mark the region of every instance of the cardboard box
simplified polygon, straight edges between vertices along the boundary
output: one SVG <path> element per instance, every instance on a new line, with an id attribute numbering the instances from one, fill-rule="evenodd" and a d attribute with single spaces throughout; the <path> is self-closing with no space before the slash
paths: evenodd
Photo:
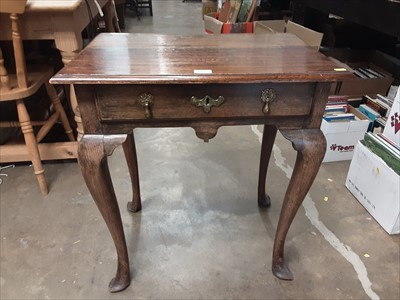
<path id="1" fill-rule="evenodd" d="M 262 34 L 285 33 L 290 33 L 294 34 L 302 40 L 308 45 L 317 50 L 319 49 L 323 36 L 323 34 L 310 29 L 298 24 L 291 21 L 279 20 L 269 20 L 265 21 L 253 21 L 254 30 L 253 30 L 255 34 Z"/>
<path id="2" fill-rule="evenodd" d="M 239 23 L 224 23 L 218 20 L 218 14 L 212 13 L 210 14 L 204 15 L 204 21 L 205 31 L 210 34 L 218 34 L 241 33 L 253 33 L 253 23 L 249 22 Z"/>
<path id="3" fill-rule="evenodd" d="M 280 20 L 258 21 L 243 23 L 236 23 L 234 24 L 224 23 L 218 20 L 218 14 L 209 14 L 204 16 L 204 25 L 207 33 L 219 34 L 221 33 L 225 34 L 230 33 L 249 33 L 264 34 L 285 33 L 290 33 L 294 34 L 304 41 L 308 45 L 318 50 L 322 40 L 323 34 L 312 30 L 290 21 Z"/>
<path id="4" fill-rule="evenodd" d="M 254 33 L 259 34 L 264 34 L 280 32 L 281 33 L 285 32 L 286 25 L 286 21 L 284 20 L 269 20 L 267 21 L 254 21 L 253 23 L 254 29 Z"/>
<path id="5" fill-rule="evenodd" d="M 370 122 L 370 120 L 356 109 L 350 106 L 350 112 L 357 116 L 359 120 L 346 121 L 342 122 L 328 122 L 322 119 L 321 129 L 325 136 L 327 143 L 327 149 L 324 157 L 323 162 L 331 162 L 336 161 L 351 160 L 353 156 L 355 147 L 358 141 L 362 140 Z"/>
<path id="6" fill-rule="evenodd" d="M 384 129 L 383 134 L 397 145 L 400 147 L 400 87 L 399 87 L 395 98 L 388 118 Z"/>
<path id="7" fill-rule="evenodd" d="M 222 32 L 222 28 L 224 24 L 224 23 L 220 21 L 215 17 L 215 13 L 211 13 L 211 14 L 204 15 L 204 25 L 206 33 L 213 34 L 221 34 Z"/>
<path id="8" fill-rule="evenodd" d="M 379 94 L 386 95 L 389 88 L 393 81 L 393 77 L 392 74 L 398 74 L 399 71 L 400 61 L 385 54 L 375 51 L 361 51 L 344 48 L 342 49 L 324 49 L 323 53 L 329 57 L 342 67 L 352 72 L 353 68 L 362 67 L 369 67 L 379 72 L 385 76 L 382 78 L 372 78 L 364 79 L 357 77 L 333 85 L 331 92 L 333 94 L 347 95 L 357 97 L 367 94 Z"/>
<path id="9" fill-rule="evenodd" d="M 354 63 L 348 66 L 350 71 L 354 68 L 361 67 L 370 68 L 380 73 L 385 76 L 382 78 L 370 78 L 362 79 L 364 78 L 355 77 L 342 82 L 341 83 L 337 91 L 338 94 L 343 95 L 348 95 L 361 96 L 367 94 L 379 94 L 386 95 L 388 90 L 393 82 L 393 77 L 389 73 L 371 63 L 367 62 L 365 63 Z"/>
<path id="10" fill-rule="evenodd" d="M 378 156 L 372 152 L 366 147 L 359 142 L 356 147 L 353 159 L 350 166 L 345 185 L 348 189 L 357 199 L 378 223 L 390 234 L 400 234 L 400 200 L 399 186 L 400 179 L 398 175 Z"/>
<path id="11" fill-rule="evenodd" d="M 325 47 L 319 50 L 325 55 L 329 57 L 332 57 L 344 63 L 350 64 L 354 63 L 365 62 L 369 62 L 375 65 L 384 70 L 390 74 L 392 74 L 394 78 L 400 78 L 400 59 L 389 55 L 378 50 L 358 50 L 347 48 L 325 48 Z"/>
<path id="12" fill-rule="evenodd" d="M 218 1 L 216 0 L 202 0 L 202 15 L 204 19 L 204 15 L 217 12 L 218 6 Z"/>

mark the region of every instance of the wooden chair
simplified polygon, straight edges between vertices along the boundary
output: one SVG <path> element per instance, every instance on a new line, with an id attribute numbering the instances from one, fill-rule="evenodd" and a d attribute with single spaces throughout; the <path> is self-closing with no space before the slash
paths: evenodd
<path id="1" fill-rule="evenodd" d="M 48 189 L 43 170 L 38 144 L 47 134 L 56 122 L 60 120 L 70 141 L 74 141 L 75 139 L 67 117 L 55 88 L 47 82 L 54 73 L 51 67 L 42 65 L 38 66 L 26 65 L 22 40 L 19 25 L 19 17 L 24 11 L 27 0 L 20 0 L 18 1 L 2 1 L 0 8 L 0 13 L 10 14 L 10 20 L 12 27 L 12 38 L 13 50 L 15 61 L 15 72 L 8 72 L 5 66 L 3 55 L 0 47 L 0 101 L 15 101 L 18 115 L 18 122 L 0 122 L 0 127 L 21 127 L 25 142 L 39 185 L 41 191 L 44 195 L 48 194 Z M 36 93 L 44 84 L 52 104 L 54 113 L 45 121 L 31 121 L 30 116 L 24 103 L 24 99 Z M 41 126 L 36 135 L 34 134 L 33 126 Z M 7 155 L 4 151 L 0 151 L 0 156 Z"/>
<path id="2" fill-rule="evenodd" d="M 144 8 L 148 8 L 149 10 L 150 16 L 154 16 L 153 15 L 152 0 L 136 0 L 137 4 L 140 9 Z"/>

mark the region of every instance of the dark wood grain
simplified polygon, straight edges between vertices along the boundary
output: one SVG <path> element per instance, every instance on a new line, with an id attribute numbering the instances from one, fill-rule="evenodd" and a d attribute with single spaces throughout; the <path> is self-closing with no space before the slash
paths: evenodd
<path id="1" fill-rule="evenodd" d="M 264 125 L 261 150 L 260 157 L 259 176 L 258 187 L 258 202 L 259 206 L 264 207 L 268 207 L 271 205 L 271 201 L 270 196 L 265 193 L 265 188 L 268 166 L 270 159 L 274 143 L 276 137 L 277 129 L 275 125 Z"/>
<path id="2" fill-rule="evenodd" d="M 180 36 L 149 34 L 134 34 L 108 33 L 101 34 L 73 61 L 52 79 L 51 83 L 75 84 L 80 83 L 100 84 L 127 83 L 153 84 L 222 83 L 297 81 L 329 81 L 342 80 L 352 76 L 347 72 L 335 72 L 335 64 L 323 55 L 308 47 L 296 36 L 289 34 L 255 35 L 251 34 Z M 194 70 L 211 70 L 213 74 L 196 74 Z"/>
<path id="3" fill-rule="evenodd" d="M 170 85 L 105 85 L 96 88 L 97 98 L 97 105 L 99 109 L 101 120 L 111 120 L 115 121 L 136 119 L 134 120 L 146 119 L 144 107 L 139 104 L 139 95 L 146 93 L 152 94 L 154 98 L 154 103 L 151 108 L 153 119 L 192 119 L 205 118 L 212 119 L 226 116 L 235 117 L 264 116 L 262 109 L 264 105 L 261 99 L 262 89 L 272 88 L 276 91 L 277 97 L 270 105 L 269 116 L 305 116 L 310 113 L 315 86 L 309 83 L 293 83 L 289 86 L 283 83 L 279 84 L 268 83 L 270 84 L 240 84 L 184 85 L 176 85 L 172 90 Z M 212 107 L 210 112 L 205 113 L 203 109 L 195 106 L 190 101 L 192 96 L 202 98 L 208 95 L 213 98 L 224 97 L 224 103 L 218 107 Z"/>
<path id="4" fill-rule="evenodd" d="M 309 118 L 307 118 L 306 125 L 307 128 L 319 128 L 322 122 L 322 116 L 324 112 L 328 97 L 330 90 L 331 84 L 327 83 L 318 83 L 315 90 L 314 95 L 312 110 L 309 116 Z"/>
<path id="5" fill-rule="evenodd" d="M 280 279 L 292 279 L 292 275 L 284 260 L 284 244 L 287 232 L 300 205 L 314 180 L 325 152 L 325 140 L 319 128 L 331 83 L 352 76 L 346 72 L 336 72 L 334 63 L 305 45 L 301 40 L 290 34 L 256 35 L 239 34 L 234 35 L 169 36 L 165 35 L 124 34 L 101 34 L 74 60 L 52 79 L 52 83 L 74 84 L 84 127 L 86 134 L 80 143 L 78 156 L 84 178 L 111 232 L 118 253 L 118 268 L 116 276 L 110 284 L 110 290 L 114 292 L 126 288 L 129 284 L 129 263 L 120 215 L 107 164 L 107 158 L 118 145 L 123 144 L 132 183 L 133 196 L 127 210 L 135 212 L 141 209 L 141 203 L 137 157 L 132 129 L 139 127 L 192 127 L 199 138 L 207 141 L 215 136 L 220 126 L 255 124 L 265 124 L 261 153 L 258 192 L 258 201 L 261 206 L 269 206 L 270 200 L 264 191 L 269 160 L 278 128 L 287 139 L 291 141 L 298 153 L 295 168 L 284 199 L 275 239 L 272 264 L 273 273 Z M 208 110 L 193 104 L 190 97 L 202 98 L 207 95 L 213 98 L 224 97 L 224 102 Z M 261 95 L 262 89 L 271 88 L 277 95 L 265 111 Z M 154 103 L 146 108 L 138 100 L 141 93 L 151 93 Z M 198 70 L 212 70 L 212 74 L 194 74 Z"/>
<path id="6" fill-rule="evenodd" d="M 99 118 L 98 117 L 98 109 L 96 105 L 95 96 L 95 90 L 94 86 L 82 85 L 75 85 L 74 88 L 77 100 L 79 99 L 77 111 L 80 116 L 80 121 L 83 125 L 85 133 L 102 133 L 102 126 Z"/>
<path id="7" fill-rule="evenodd" d="M 125 136 L 115 138 L 115 136 L 105 137 L 101 135 L 84 135 L 79 144 L 78 151 L 78 156 L 79 162 L 84 179 L 89 190 L 107 225 L 113 239 L 117 251 L 118 259 L 118 266 L 116 274 L 109 284 L 109 288 L 110 292 L 117 292 L 122 290 L 129 286 L 130 282 L 129 260 L 123 228 L 118 204 L 113 187 L 107 161 L 107 156 L 112 154 L 112 151 L 125 140 Z"/>
<path id="8" fill-rule="evenodd" d="M 285 263 L 284 256 L 284 246 L 287 233 L 300 205 L 304 199 L 312 184 L 318 171 L 326 150 L 326 141 L 324 136 L 320 129 L 299 129 L 297 130 L 279 130 L 285 138 L 292 142 L 293 147 L 297 152 L 297 157 L 291 178 L 285 196 L 282 207 L 274 242 L 272 262 L 272 270 L 274 275 L 283 280 L 293 280 L 293 274 Z"/>
<path id="9" fill-rule="evenodd" d="M 132 189 L 132 201 L 128 202 L 127 207 L 129 211 L 133 212 L 137 212 L 141 210 L 141 204 L 140 189 L 139 178 L 137 158 L 136 151 L 134 135 L 132 131 L 128 133 L 126 141 L 123 144 L 123 148 L 127 163 L 131 179 Z"/>

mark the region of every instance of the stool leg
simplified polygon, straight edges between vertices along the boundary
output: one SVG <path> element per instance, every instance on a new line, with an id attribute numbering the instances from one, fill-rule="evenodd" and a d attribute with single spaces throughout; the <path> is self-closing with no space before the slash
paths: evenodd
<path id="1" fill-rule="evenodd" d="M 152 0 L 149 0 L 149 6 L 150 12 L 150 16 L 154 16 L 153 15 Z"/>
<path id="2" fill-rule="evenodd" d="M 68 118 L 62 105 L 61 104 L 60 99 L 53 85 L 46 83 L 45 85 L 47 93 L 55 109 L 59 116 L 59 118 L 64 128 L 65 132 L 68 137 L 70 141 L 75 141 L 75 137 L 74 137 L 72 129 L 69 123 Z"/>
<path id="3" fill-rule="evenodd" d="M 34 174 L 36 175 L 40 189 L 43 195 L 48 195 L 48 189 L 44 175 L 44 172 L 36 139 L 35 135 L 34 135 L 32 126 L 29 115 L 23 100 L 21 99 L 16 101 L 17 105 L 18 116 L 22 131 L 29 154 L 31 158 L 32 163 L 34 170 Z"/>

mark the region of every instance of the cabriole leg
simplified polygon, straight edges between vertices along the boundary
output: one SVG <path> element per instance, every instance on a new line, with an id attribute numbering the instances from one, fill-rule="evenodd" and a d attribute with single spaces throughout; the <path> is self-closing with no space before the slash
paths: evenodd
<path id="1" fill-rule="evenodd" d="M 112 154 L 113 150 L 125 140 L 126 136 L 117 136 L 89 135 L 84 135 L 81 140 L 78 147 L 78 156 L 79 162 L 84 179 L 90 192 L 106 223 L 113 239 L 117 251 L 118 259 L 118 266 L 116 274 L 109 284 L 109 292 L 116 292 L 124 290 L 130 283 L 130 278 L 129 261 L 125 238 L 120 213 L 119 208 L 112 183 L 107 161 L 107 156 Z"/>
<path id="2" fill-rule="evenodd" d="M 284 280 L 293 280 L 293 275 L 285 263 L 284 258 L 284 245 L 287 233 L 294 218 L 299 208 L 316 176 L 325 153 L 326 147 L 326 141 L 324 136 L 319 129 L 305 129 L 301 130 L 280 130 L 284 137 L 290 141 L 297 152 L 297 157 L 292 176 L 289 183 L 283 203 L 274 242 L 272 266 L 272 271 L 275 276 Z"/>

